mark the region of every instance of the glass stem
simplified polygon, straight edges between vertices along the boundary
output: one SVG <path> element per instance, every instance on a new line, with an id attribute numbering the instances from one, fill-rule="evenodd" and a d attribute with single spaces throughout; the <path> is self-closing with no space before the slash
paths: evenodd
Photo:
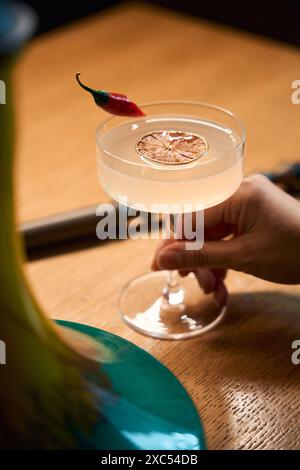
<path id="1" fill-rule="evenodd" d="M 177 288 L 178 286 L 178 271 L 176 270 L 169 270 L 167 274 L 167 285 L 169 290 L 173 290 Z"/>
<path id="2" fill-rule="evenodd" d="M 176 322 L 179 318 L 180 320 L 184 307 L 182 292 L 179 281 L 178 270 L 169 270 L 167 273 L 166 284 L 163 290 L 162 294 L 164 299 L 161 305 L 161 310 L 160 314 L 164 321 L 169 321 Z M 169 229 L 169 235 L 171 239 L 176 233 L 176 215 L 170 214 L 169 218 L 165 217 L 165 225 L 166 229 Z"/>
<path id="3" fill-rule="evenodd" d="M 170 293 L 178 290 L 179 288 L 179 280 L 178 271 L 176 270 L 169 270 L 167 274 L 167 289 Z M 170 214 L 168 220 L 166 215 L 165 218 L 165 223 L 169 225 L 170 237 L 170 238 L 175 236 L 176 232 L 176 214 Z"/>

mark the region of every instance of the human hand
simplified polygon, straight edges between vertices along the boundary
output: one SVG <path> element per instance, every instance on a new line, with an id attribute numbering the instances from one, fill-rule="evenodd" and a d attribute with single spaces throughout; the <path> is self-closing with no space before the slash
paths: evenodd
<path id="1" fill-rule="evenodd" d="M 162 244 L 157 251 L 152 264 L 152 270 L 169 269 L 178 269 L 181 275 L 193 271 L 205 292 L 211 292 L 224 279 L 227 268 L 251 274 L 260 278 L 279 283 L 294 284 L 300 283 L 300 203 L 268 181 L 264 176 L 254 175 L 245 179 L 235 194 L 230 198 L 221 204 L 206 210 L 204 215 L 205 233 L 205 242 L 203 248 L 199 250 L 185 250 L 185 241 L 170 240 Z"/>

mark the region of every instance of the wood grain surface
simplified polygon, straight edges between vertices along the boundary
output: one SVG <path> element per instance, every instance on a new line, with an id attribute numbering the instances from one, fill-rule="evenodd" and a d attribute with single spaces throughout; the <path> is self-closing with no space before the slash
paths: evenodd
<path id="1" fill-rule="evenodd" d="M 188 99 L 208 102 L 230 108 L 242 118 L 247 128 L 246 172 L 272 169 L 281 162 L 300 159 L 299 140 L 300 107 L 291 103 L 291 82 L 300 78 L 300 52 L 295 48 L 230 29 L 138 3 L 118 7 L 38 38 L 32 42 L 20 61 L 16 73 L 16 88 L 18 119 L 18 162 L 16 176 L 19 221 L 24 221 L 108 200 L 97 181 L 94 136 L 96 127 L 105 116 L 76 85 L 73 75 L 79 70 L 87 82 L 108 90 L 125 92 L 139 102 L 166 99 Z M 124 284 L 134 276 L 147 271 L 157 242 L 145 240 L 113 242 L 39 260 L 25 265 L 38 299 L 51 317 L 81 322 L 105 329 L 129 339 L 151 353 L 171 369 L 185 386 L 194 400 L 203 420 L 209 449 L 300 449 L 300 367 L 291 363 L 292 341 L 300 338 L 300 287 L 276 285 L 242 274 L 230 272 L 227 284 L 232 295 L 227 317 L 223 324 L 212 333 L 194 340 L 177 342 L 161 341 L 142 336 L 132 331 L 121 322 L 117 312 L 118 295 Z"/>

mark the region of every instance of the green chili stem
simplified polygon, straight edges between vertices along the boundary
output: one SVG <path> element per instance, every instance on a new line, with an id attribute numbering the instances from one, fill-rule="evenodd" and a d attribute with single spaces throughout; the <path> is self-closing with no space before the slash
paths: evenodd
<path id="1" fill-rule="evenodd" d="M 107 104 L 109 95 L 108 94 L 108 93 L 102 90 L 97 90 L 93 89 L 82 83 L 78 76 L 82 75 L 78 72 L 77 74 L 76 72 L 76 79 L 79 85 L 85 90 L 92 94 L 97 105 L 103 105 Z"/>
<path id="2" fill-rule="evenodd" d="M 80 86 L 87 91 L 93 94 L 94 92 L 95 94 L 96 90 L 94 90 L 91 88 L 82 83 L 80 79 L 79 80 L 79 75 L 80 77 L 81 73 L 76 73 L 76 79 Z"/>

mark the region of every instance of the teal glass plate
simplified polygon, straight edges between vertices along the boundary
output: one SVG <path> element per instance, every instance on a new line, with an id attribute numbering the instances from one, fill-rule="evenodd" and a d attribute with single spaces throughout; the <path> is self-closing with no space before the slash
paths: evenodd
<path id="1" fill-rule="evenodd" d="M 195 406 L 182 385 L 170 371 L 150 354 L 126 340 L 117 336 L 99 329 L 82 324 L 64 321 L 56 321 L 61 325 L 91 336 L 94 340 L 98 341 L 113 353 L 113 362 L 101 364 L 102 371 L 106 373 L 112 385 L 112 392 L 103 391 L 101 399 L 102 403 L 101 410 L 103 416 L 88 443 L 84 443 L 83 448 L 89 448 L 107 450 L 197 450 L 206 449 L 203 428 Z"/>

